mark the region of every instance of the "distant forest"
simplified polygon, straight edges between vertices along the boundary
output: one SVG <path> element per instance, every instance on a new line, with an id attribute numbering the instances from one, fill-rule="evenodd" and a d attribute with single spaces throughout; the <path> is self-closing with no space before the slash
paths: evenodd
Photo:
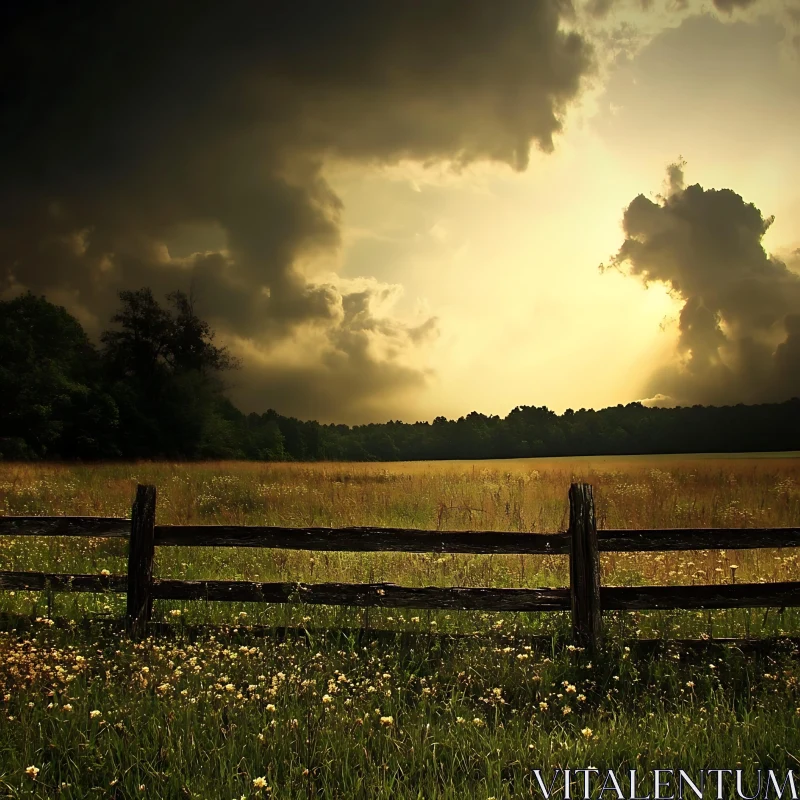
<path id="1" fill-rule="evenodd" d="M 64 309 L 30 293 L 0 303 L 0 457 L 7 460 L 50 459 L 178 459 L 333 460 L 378 461 L 432 459 L 471 459 L 546 456 L 800 450 L 800 401 L 797 397 L 782 403 L 712 407 L 648 408 L 637 402 L 599 410 L 566 410 L 561 416 L 545 407 L 518 406 L 504 418 L 473 412 L 454 421 L 439 416 L 432 422 L 403 423 L 398 421 L 352 426 L 303 421 L 268 410 L 264 413 L 242 414 L 225 395 L 222 374 L 239 366 L 224 347 L 215 346 L 213 330 L 196 315 L 190 297 L 181 292 L 171 293 L 163 307 L 148 289 L 120 292 L 120 307 L 96 347 L 78 321 Z"/>

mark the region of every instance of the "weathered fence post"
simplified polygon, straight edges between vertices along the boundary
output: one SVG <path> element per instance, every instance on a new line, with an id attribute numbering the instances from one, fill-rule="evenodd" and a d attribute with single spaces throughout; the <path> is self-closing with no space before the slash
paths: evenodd
<path id="1" fill-rule="evenodd" d="M 593 650 L 602 643 L 602 624 L 600 600 L 600 573 L 599 552 L 592 487 L 588 484 L 571 484 L 569 492 L 570 520 L 569 532 L 571 541 L 570 558 L 570 584 L 573 637 L 577 645 Z"/>
<path id="2" fill-rule="evenodd" d="M 152 583 L 154 552 L 154 535 L 156 500 L 156 487 L 147 485 L 138 485 L 134 504 L 132 509 L 131 530 L 129 544 L 127 602 L 126 622 L 129 633 L 133 635 L 143 634 L 152 612 Z"/>

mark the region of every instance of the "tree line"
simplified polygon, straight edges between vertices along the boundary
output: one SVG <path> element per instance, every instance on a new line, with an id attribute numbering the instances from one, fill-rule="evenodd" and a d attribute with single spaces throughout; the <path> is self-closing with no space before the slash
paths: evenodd
<path id="1" fill-rule="evenodd" d="M 180 291 L 169 294 L 163 306 L 147 288 L 120 292 L 120 307 L 95 347 L 78 320 L 61 307 L 30 293 L 0 303 L 0 458 L 11 460 L 43 459 L 210 459 L 382 461 L 432 459 L 470 459 L 548 456 L 800 450 L 800 399 L 793 398 L 783 403 L 713 407 L 648 408 L 637 402 L 599 410 L 566 410 L 561 416 L 544 406 L 518 406 L 504 417 L 473 412 L 454 421 L 440 416 L 431 422 L 404 423 L 399 421 L 353 426 L 304 421 L 275 412 L 243 414 L 226 396 L 223 374 L 240 366 L 225 347 L 216 346 L 210 325 L 197 316 L 191 297 Z"/>

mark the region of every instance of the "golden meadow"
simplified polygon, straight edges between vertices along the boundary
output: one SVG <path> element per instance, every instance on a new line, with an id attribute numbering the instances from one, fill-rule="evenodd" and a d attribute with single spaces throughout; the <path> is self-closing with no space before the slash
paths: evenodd
<path id="1" fill-rule="evenodd" d="M 604 619 L 610 647 L 594 658 L 559 644 L 568 633 L 567 614 L 496 613 L 155 601 L 154 619 L 168 623 L 170 633 L 133 643 L 120 634 L 125 596 L 5 592 L 0 592 L 0 796 L 19 797 L 523 797 L 537 791 L 530 770 L 552 766 L 647 767 L 800 767 L 800 697 L 796 648 L 789 642 L 752 655 L 734 647 L 686 648 L 667 639 L 799 635 L 800 618 L 794 609 L 608 613 Z M 567 489 L 573 480 L 593 483 L 600 528 L 795 526 L 800 518 L 800 458 L 795 454 L 758 454 L 745 457 L 669 456 L 375 464 L 153 463 L 99 465 L 0 464 L 0 512 L 10 515 L 128 515 L 137 482 L 158 486 L 157 522 L 330 526 L 362 525 L 549 532 L 567 528 Z M 239 548 L 157 548 L 156 574 L 162 577 L 308 581 L 386 581 L 413 586 L 565 586 L 567 557 L 308 552 Z M 678 584 L 797 580 L 798 552 L 790 549 L 602 555 L 604 584 Z M 126 572 L 125 541 L 63 537 L 1 537 L 0 570 L 36 570 L 71 573 Z M 289 626 L 304 635 L 254 634 L 254 625 Z M 638 638 L 665 639 L 663 647 L 639 650 Z M 192 622 L 214 625 L 198 632 Z"/>

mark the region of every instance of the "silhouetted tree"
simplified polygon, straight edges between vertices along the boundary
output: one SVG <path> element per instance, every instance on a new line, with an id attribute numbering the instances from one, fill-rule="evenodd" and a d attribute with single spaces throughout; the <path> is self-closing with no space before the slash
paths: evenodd
<path id="1" fill-rule="evenodd" d="M 472 412 L 454 421 L 438 415 L 433 422 L 333 425 L 283 416 L 274 410 L 245 416 L 225 395 L 221 375 L 239 364 L 224 347 L 215 346 L 213 330 L 196 314 L 190 295 L 173 291 L 163 308 L 147 289 L 120 292 L 121 307 L 111 320 L 116 326 L 102 335 L 102 354 L 96 351 L 77 320 L 60 307 L 30 293 L 0 304 L 0 458 L 95 458 L 99 457 L 242 458 L 265 460 L 397 460 L 571 455 L 800 450 L 800 399 L 751 406 L 648 408 L 637 402 L 604 409 L 569 409 L 560 416 L 546 407 L 517 406 L 504 418 Z"/>
<path id="2" fill-rule="evenodd" d="M 102 386 L 98 355 L 78 321 L 63 308 L 28 293 L 0 304 L 0 456 L 9 458 L 48 457 L 72 457 L 91 458 L 119 454 L 114 442 L 118 419 L 117 406 Z"/>
<path id="3" fill-rule="evenodd" d="M 123 450 L 133 455 L 144 456 L 154 454 L 173 457 L 243 457 L 243 439 L 246 434 L 246 422 L 231 419 L 229 403 L 224 397 L 219 372 L 237 367 L 238 363 L 224 347 L 213 344 L 214 334 L 209 325 L 196 315 L 191 299 L 183 292 L 174 292 L 167 296 L 171 309 L 161 307 L 148 287 L 135 291 L 120 291 L 121 308 L 111 319 L 118 327 L 103 333 L 101 337 L 112 392 L 120 409 Z"/>

